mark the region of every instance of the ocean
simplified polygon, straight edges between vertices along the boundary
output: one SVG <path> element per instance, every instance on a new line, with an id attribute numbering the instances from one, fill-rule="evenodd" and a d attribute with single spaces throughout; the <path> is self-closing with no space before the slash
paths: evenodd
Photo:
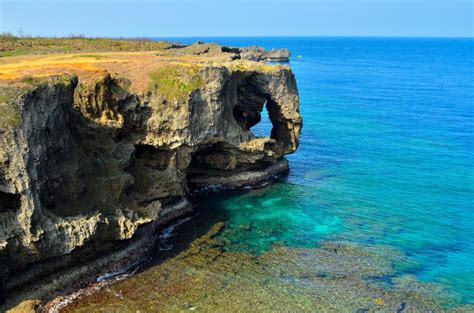
<path id="1" fill-rule="evenodd" d="M 189 242 L 219 223 L 224 228 L 210 237 L 229 258 L 217 269 L 210 263 L 215 255 L 211 252 L 199 257 L 199 266 L 189 261 L 174 280 L 171 261 L 162 261 L 139 274 L 110 285 L 109 290 L 121 290 L 123 298 L 107 297 L 107 291 L 79 302 L 78 308 L 89 308 L 92 304 L 116 308 L 137 308 L 154 303 L 159 307 L 172 310 L 182 304 L 185 309 L 210 311 L 229 301 L 238 306 L 247 300 L 256 309 L 273 309 L 265 301 L 269 298 L 296 310 L 315 309 L 315 304 L 308 302 L 316 290 L 330 288 L 331 294 L 319 294 L 323 300 L 338 294 L 333 302 L 344 302 L 349 293 L 365 288 L 368 292 L 357 296 L 371 299 L 344 303 L 339 308 L 390 308 L 390 300 L 419 295 L 435 298 L 443 308 L 474 304 L 474 39 L 412 38 L 315 38 L 303 37 L 247 38 L 231 37 L 227 38 L 165 38 L 174 42 L 191 43 L 197 40 L 231 46 L 259 45 L 268 49 L 286 47 L 291 51 L 290 65 L 297 79 L 304 122 L 299 150 L 288 157 L 291 170 L 287 178 L 260 189 L 205 198 L 191 220 L 174 228 L 174 256 L 185 250 L 181 242 Z M 158 294 L 184 295 L 187 300 L 170 307 Z M 259 135 L 268 135 L 272 126 L 266 117 L 254 130 Z M 315 265 L 322 276 L 309 278 L 300 271 Z M 213 290 L 206 279 L 210 276 L 221 284 Z M 369 264 L 364 272 L 350 272 L 363 264 Z M 139 295 L 131 292 L 139 286 L 147 286 Z M 211 291 L 188 290 L 201 288 L 200 281 Z M 399 301 L 402 312 L 410 302 Z M 257 295 L 245 293 L 243 289 L 253 289 Z M 163 291 L 159 284 L 176 288 Z M 382 269 L 375 273 L 369 272 L 378 266 Z M 332 264 L 320 265 L 330 259 Z M 329 284 L 326 277 L 334 277 Z M 197 280 L 187 285 L 187 280 Z"/>

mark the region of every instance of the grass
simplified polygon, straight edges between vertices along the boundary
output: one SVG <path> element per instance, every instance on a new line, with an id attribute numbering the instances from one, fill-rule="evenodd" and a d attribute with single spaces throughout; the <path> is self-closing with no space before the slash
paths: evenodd
<path id="1" fill-rule="evenodd" d="M 94 54 L 83 54 L 85 55 L 80 55 L 77 57 L 86 58 L 102 59 L 105 57 L 100 55 Z"/>
<path id="2" fill-rule="evenodd" d="M 45 78 L 38 77 L 34 77 L 30 75 L 25 75 L 27 76 L 23 76 L 20 80 L 20 82 L 32 85 L 37 85 L 41 84 L 41 83 L 44 79 Z"/>
<path id="3" fill-rule="evenodd" d="M 203 86 L 205 84 L 199 74 L 200 67 L 196 66 L 178 65 L 169 65 L 171 66 L 166 66 L 150 74 L 150 88 L 168 99 L 176 99 L 180 101 L 185 101 L 190 92 Z"/>
<path id="4" fill-rule="evenodd" d="M 38 87 L 38 86 L 50 83 L 56 84 L 59 83 L 66 84 L 70 83 L 71 79 L 71 77 L 67 75 L 63 75 L 45 76 L 37 77 L 29 75 L 27 75 L 20 78 L 19 82 L 29 85 L 32 87 Z"/>
<path id="5" fill-rule="evenodd" d="M 263 62 L 257 62 L 259 63 L 242 60 L 238 60 L 240 61 L 235 61 L 229 66 L 233 69 L 239 71 L 255 71 L 255 70 L 263 72 L 273 72 L 283 67 L 284 68 L 289 66 L 283 65 L 270 65 Z"/>
<path id="6" fill-rule="evenodd" d="M 18 98 L 28 92 L 40 86 L 47 84 L 62 84 L 66 85 L 71 83 L 73 76 L 67 75 L 54 75 L 56 76 L 42 77 L 23 76 L 19 81 L 12 84 L 0 85 L 0 129 L 10 129 L 18 127 L 20 124 L 20 110 L 18 107 Z"/>
<path id="7" fill-rule="evenodd" d="M 20 114 L 18 109 L 12 100 L 13 96 L 9 93 L 11 93 L 8 89 L 2 88 L 0 91 L 0 128 L 5 129 L 9 129 L 14 128 L 19 126 L 20 122 Z"/>
<path id="8" fill-rule="evenodd" d="M 99 52 L 114 52 L 121 51 L 125 52 L 142 51 L 154 51 L 169 48 L 171 44 L 164 42 L 159 42 L 143 39 L 138 39 L 134 40 L 130 39 L 94 38 L 87 38 L 80 36 L 63 37 L 59 38 L 53 37 L 18 37 L 8 33 L 0 34 L 0 57 L 37 54 L 64 53 Z"/>
<path id="9" fill-rule="evenodd" d="M 74 36 L 62 38 L 19 37 L 9 34 L 0 34 L 0 85 L 10 81 L 31 87 L 44 83 L 45 77 L 61 75 L 65 73 L 78 75 L 81 82 L 91 82 L 107 73 L 119 75 L 128 79 L 125 89 L 135 92 L 154 91 L 170 100 L 175 99 L 185 101 L 190 92 L 205 85 L 199 72 L 202 67 L 209 66 L 224 66 L 231 71 L 250 71 L 273 72 L 282 68 L 280 65 L 269 65 L 262 62 L 255 62 L 244 60 L 231 61 L 228 54 L 222 53 L 222 47 L 211 44 L 198 44 L 183 48 L 175 49 L 169 49 L 171 44 L 163 42 L 155 42 L 148 40 L 134 40 L 103 38 L 87 38 L 80 36 Z M 10 55 L 19 57 L 5 58 Z"/>

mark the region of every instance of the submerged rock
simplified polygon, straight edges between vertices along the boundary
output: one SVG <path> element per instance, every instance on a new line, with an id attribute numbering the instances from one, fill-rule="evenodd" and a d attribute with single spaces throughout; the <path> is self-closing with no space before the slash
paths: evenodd
<path id="1" fill-rule="evenodd" d="M 279 312 L 347 312 L 351 311 L 366 312 L 422 312 L 443 311 L 437 285 L 420 283 L 401 286 L 388 287 L 375 283 L 375 278 L 385 277 L 394 278 L 393 260 L 405 256 L 398 251 L 378 246 L 358 246 L 352 243 L 327 241 L 321 243 L 320 247 L 306 248 L 296 248 L 277 246 L 260 255 L 227 251 L 214 243 L 221 238 L 215 236 L 222 227 L 222 222 L 209 226 L 209 231 L 169 257 L 159 260 L 155 265 L 125 280 L 113 283 L 91 294 L 78 298 L 65 307 L 64 311 L 87 312 L 99 310 L 116 311 L 143 311 L 156 310 L 173 312 L 189 309 L 191 306 L 206 312 L 219 312 L 223 311 L 236 312 L 274 311 Z M 120 298 L 114 296 L 120 291 Z"/>

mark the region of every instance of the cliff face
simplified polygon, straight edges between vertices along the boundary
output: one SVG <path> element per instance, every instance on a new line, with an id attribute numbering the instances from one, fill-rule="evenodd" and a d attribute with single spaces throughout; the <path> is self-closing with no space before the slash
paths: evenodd
<path id="1" fill-rule="evenodd" d="M 16 102 L 19 118 L 18 124 L 0 129 L 0 270 L 0 278 L 5 289 L 13 288 L 18 282 L 16 275 L 26 270 L 30 264 L 65 255 L 77 250 L 99 251 L 107 249 L 107 244 L 133 237 L 141 225 L 166 222 L 189 211 L 191 207 L 186 198 L 189 191 L 216 185 L 232 188 L 258 184 L 288 170 L 287 163 L 281 156 L 294 152 L 297 148 L 302 121 L 299 112 L 298 92 L 294 76 L 289 68 L 265 70 L 258 67 L 242 69 L 228 66 L 205 65 L 191 70 L 186 67 L 187 78 L 171 81 L 174 89 L 165 89 L 170 79 L 157 77 L 154 84 L 145 92 L 131 92 L 129 79 L 105 73 L 87 85 L 73 75 L 47 78 L 21 94 Z M 260 121 L 263 105 L 267 108 L 273 127 L 269 138 L 257 138 L 249 129 Z"/>

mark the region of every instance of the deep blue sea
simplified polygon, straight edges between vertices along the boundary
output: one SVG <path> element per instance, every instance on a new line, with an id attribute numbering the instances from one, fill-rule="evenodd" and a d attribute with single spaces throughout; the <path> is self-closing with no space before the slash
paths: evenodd
<path id="1" fill-rule="evenodd" d="M 304 124 L 299 150 L 289 157 L 291 173 L 287 180 L 262 189 L 235 196 L 221 197 L 209 201 L 208 205 L 224 210 L 228 224 L 223 236 L 229 236 L 227 249 L 259 253 L 268 249 L 276 242 L 291 246 L 311 246 L 320 240 L 347 240 L 355 243 L 395 247 L 407 254 L 411 262 L 396 265 L 399 274 L 411 274 L 421 281 L 440 283 L 452 291 L 458 303 L 474 303 L 474 39 L 374 38 L 234 38 L 166 38 L 175 42 L 190 43 L 199 40 L 233 46 L 259 45 L 268 48 L 287 47 L 292 53 L 290 64 L 297 78 Z M 271 126 L 267 119 L 254 129 L 258 134 L 267 135 Z M 253 231 L 239 235 L 239 225 L 251 223 Z M 274 228 L 276 232 L 263 232 L 258 230 Z"/>

